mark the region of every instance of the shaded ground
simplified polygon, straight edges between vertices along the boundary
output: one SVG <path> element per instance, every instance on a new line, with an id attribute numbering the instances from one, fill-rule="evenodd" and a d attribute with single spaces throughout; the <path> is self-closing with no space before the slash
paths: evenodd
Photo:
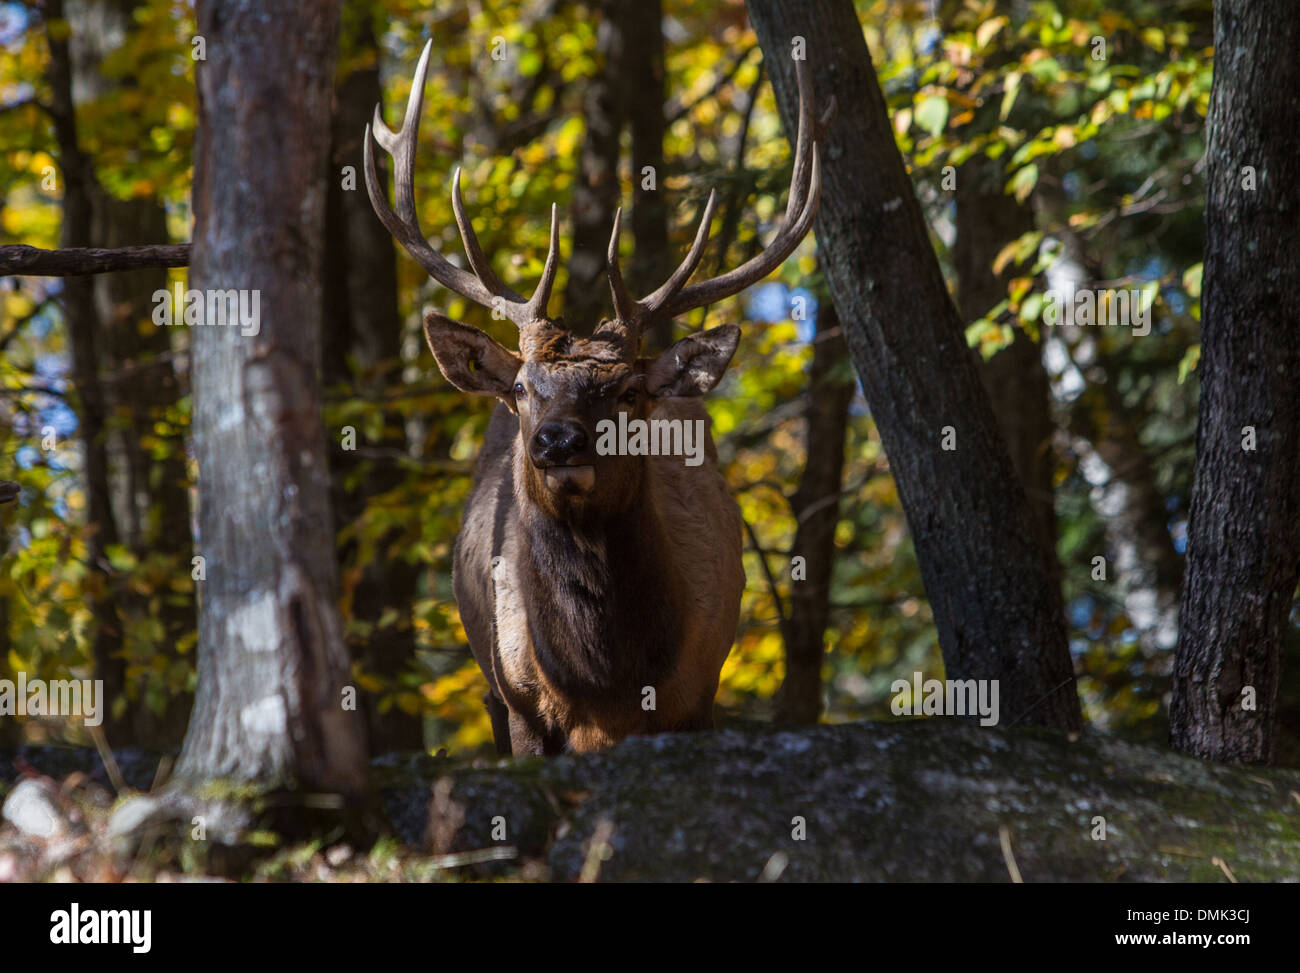
<path id="1" fill-rule="evenodd" d="M 281 849 L 253 873 L 260 877 L 299 879 L 403 879 L 511 877 L 558 880 L 1009 881 L 1014 873 L 1028 881 L 1300 881 L 1300 771 L 1212 766 L 1159 748 L 1087 734 L 1071 742 L 1062 734 L 1032 729 L 994 730 L 937 719 L 905 723 L 826 726 L 789 732 L 737 731 L 632 739 L 605 753 L 578 757 L 470 764 L 422 755 L 390 754 L 375 761 L 375 782 L 399 838 L 366 855 L 313 844 Z M 18 753 L 19 763 L 64 782 L 29 779 L 30 800 L 17 802 L 39 827 L 40 787 L 54 809 L 41 812 L 65 820 L 64 837 L 23 834 L 8 820 L 0 829 L 0 880 L 49 874 L 52 842 L 80 842 L 61 865 L 69 877 L 119 878 L 141 863 L 101 864 L 87 873 L 76 856 L 102 851 L 109 796 L 99 759 L 92 751 L 31 749 Z M 117 755 L 127 784 L 146 789 L 154 777 L 158 755 L 125 750 Z M 0 790 L 16 779 L 14 751 L 0 751 Z"/>

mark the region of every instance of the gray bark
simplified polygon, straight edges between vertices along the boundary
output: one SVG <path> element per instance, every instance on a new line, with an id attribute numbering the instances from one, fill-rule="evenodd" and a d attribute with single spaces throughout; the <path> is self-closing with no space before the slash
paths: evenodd
<path id="1" fill-rule="evenodd" d="M 359 714 L 342 708 L 349 667 L 336 605 L 337 579 L 325 444 L 320 418 L 321 276 L 330 106 L 339 17 L 336 6 L 300 0 L 200 0 L 197 27 L 207 41 L 207 60 L 198 64 L 199 119 L 193 196 L 196 219 L 191 286 L 197 289 L 256 289 L 260 295 L 260 332 L 247 336 L 238 328 L 200 327 L 193 330 L 194 434 L 199 470 L 199 550 L 206 560 L 207 580 L 200 582 L 199 679 L 195 709 L 177 768 L 177 779 L 190 785 L 218 776 L 353 794 L 364 787 L 364 727 Z"/>

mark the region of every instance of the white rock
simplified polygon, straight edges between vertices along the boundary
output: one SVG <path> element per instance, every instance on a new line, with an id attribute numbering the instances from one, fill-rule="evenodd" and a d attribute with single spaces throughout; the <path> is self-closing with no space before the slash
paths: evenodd
<path id="1" fill-rule="evenodd" d="M 66 830 L 67 824 L 52 797 L 51 788 L 47 783 L 33 779 L 24 779 L 16 785 L 7 798 L 0 816 L 11 823 L 22 833 L 47 840 Z"/>

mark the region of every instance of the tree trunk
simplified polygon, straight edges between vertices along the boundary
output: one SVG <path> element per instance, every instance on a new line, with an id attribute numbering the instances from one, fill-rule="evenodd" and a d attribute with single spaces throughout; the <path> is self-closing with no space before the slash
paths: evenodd
<path id="1" fill-rule="evenodd" d="M 1215 70 L 1208 121 L 1206 243 L 1196 471 L 1191 501 L 1187 566 L 1171 708 L 1171 739 L 1177 748 L 1209 759 L 1261 763 L 1272 760 L 1282 649 L 1300 570 L 1300 327 L 1300 73 L 1300 9 L 1290 0 L 1220 0 L 1215 6 Z"/>
<path id="2" fill-rule="evenodd" d="M 181 435 L 169 437 L 161 462 L 147 444 L 164 414 L 175 406 L 182 390 L 170 357 L 170 331 L 148 324 L 156 291 L 166 287 L 167 271 L 158 267 L 98 276 L 91 281 L 101 342 L 97 361 L 101 372 L 112 377 L 101 381 L 107 410 L 116 417 L 107 432 L 105 445 L 115 520 L 121 542 L 141 561 L 157 553 L 170 555 L 179 569 L 188 571 L 192 552 L 185 444 Z M 117 86 L 136 86 L 132 78 L 107 79 L 100 63 L 128 41 L 138 0 L 73 0 L 66 5 L 71 26 L 70 49 L 74 98 L 78 104 L 96 101 Z M 109 739 L 116 745 L 144 742 L 154 746 L 177 746 L 181 743 L 193 698 L 184 692 L 158 691 L 141 684 L 130 689 L 136 696 L 121 720 L 114 721 Z M 116 199 L 97 185 L 92 187 L 92 237 L 97 246 L 116 248 L 166 240 L 167 231 L 163 207 L 152 198 Z M 134 646 L 136 652 L 175 658 L 175 644 L 195 628 L 194 598 L 168 591 L 141 594 L 119 589 L 119 611 L 123 618 L 142 618 L 156 611 L 162 624 L 162 641 Z"/>
<path id="3" fill-rule="evenodd" d="M 1050 385 L 1038 344 L 1017 326 L 1011 344 L 980 365 L 981 378 L 1033 515 L 1035 533 L 1056 585 L 1060 584 L 1054 492 L 1055 456 L 1052 445 L 1055 426 L 1052 415 Z M 1000 249 L 1034 227 L 1033 211 L 1001 191 L 1002 167 L 995 161 L 978 156 L 961 167 L 956 182 L 956 238 L 952 256 L 957 276 L 959 310 L 965 326 L 980 318 L 1006 297 L 1008 281 L 1015 275 L 1015 264 L 1008 264 L 999 275 L 991 268 Z"/>
<path id="4" fill-rule="evenodd" d="M 342 78 L 336 90 L 330 159 L 325 178 L 328 189 L 325 241 L 325 280 L 323 289 L 324 373 L 326 386 L 343 385 L 375 398 L 401 383 L 402 320 L 398 308 L 396 262 L 392 239 L 375 216 L 363 189 L 342 189 L 342 168 L 348 165 L 361 174 L 363 132 L 382 96 L 379 73 L 379 51 L 367 16 L 362 15 L 356 37 L 347 39 L 353 52 L 367 51 L 364 66 Z M 414 662 L 416 646 L 411 611 L 416 597 L 419 566 L 382 556 L 364 566 L 351 598 L 352 616 L 373 626 L 371 635 L 350 646 L 351 655 L 368 672 L 391 684 Z M 356 451 L 341 449 L 341 430 L 329 430 L 333 506 L 336 532 L 361 517 L 369 500 L 390 490 L 400 482 L 403 474 L 394 461 L 359 459 Z M 375 699 L 368 693 L 363 699 L 371 748 L 375 753 L 423 748 L 423 720 L 394 707 L 381 715 Z M 405 451 L 407 445 L 400 412 L 386 411 L 381 440 L 366 445 Z M 345 484 L 364 462 L 369 468 L 360 485 L 349 490 Z M 378 625 L 387 607 L 398 610 L 399 619 L 382 628 Z M 343 565 L 355 558 L 355 543 L 338 552 Z M 392 533 L 379 541 L 380 552 L 386 552 L 394 541 Z"/>
<path id="5" fill-rule="evenodd" d="M 93 580 L 89 597 L 94 626 L 91 649 L 95 678 L 103 681 L 107 711 L 103 725 L 106 736 L 117 743 L 130 735 L 129 719 L 113 716 L 113 702 L 124 696 L 126 683 L 121 621 L 117 610 L 112 573 L 104 551 L 119 540 L 112 509 L 106 442 L 106 430 L 109 407 L 100 378 L 99 364 L 103 351 L 92 280 L 84 277 L 66 278 L 63 285 L 63 306 L 78 413 L 78 432 L 83 444 L 87 526 L 86 554 Z M 50 55 L 48 76 L 51 92 L 51 108 L 64 184 L 61 247 L 89 247 L 94 231 L 92 201 L 97 189 L 91 161 L 81 150 L 73 94 L 72 63 L 66 31 L 48 30 Z M 49 23 L 65 20 L 63 0 L 51 0 L 44 12 Z"/>
<path id="6" fill-rule="evenodd" d="M 623 99 L 617 77 L 626 41 L 617 9 L 625 0 L 606 0 L 602 5 L 602 19 L 597 31 L 599 63 L 595 75 L 588 80 L 583 98 L 583 117 L 586 129 L 571 206 L 572 252 L 568 265 L 569 277 L 564 296 L 563 316 L 567 327 L 579 334 L 589 334 L 610 307 L 609 288 L 605 275 L 607 250 L 614 214 L 619 205 L 620 189 L 618 174 L 620 133 L 623 121 Z"/>
<path id="7" fill-rule="evenodd" d="M 979 377 L 979 370 L 928 239 L 927 228 L 894 139 L 862 31 L 851 0 L 747 0 L 788 131 L 796 113 L 792 37 L 804 37 L 816 91 L 839 101 L 839 114 L 825 145 L 821 207 L 815 224 L 830 288 L 846 332 L 846 339 L 893 470 L 936 623 L 948 678 L 998 680 L 1003 723 L 1027 722 L 1075 729 L 1082 725 L 1060 598 L 1035 534 L 1034 519 Z"/>
<path id="8" fill-rule="evenodd" d="M 626 38 L 617 81 L 622 90 L 624 113 L 631 133 L 633 194 L 631 222 L 635 251 L 626 275 L 634 294 L 649 294 L 669 277 L 676 264 L 669 246 L 669 214 L 664 195 L 665 75 L 662 0 L 625 0 L 615 5 Z M 672 343 L 673 320 L 666 317 L 648 330 L 644 344 L 647 353 L 665 349 Z M 647 188 L 645 172 L 648 166 L 654 172 L 654 188 Z"/>
<path id="9" fill-rule="evenodd" d="M 260 299 L 260 329 L 255 336 L 237 327 L 196 327 L 192 333 L 195 450 L 199 471 L 199 547 L 208 575 L 200 585 L 199 676 L 196 705 L 177 769 L 177 780 L 192 786 L 215 776 L 355 795 L 365 784 L 364 723 L 344 705 L 349 666 L 336 605 L 337 578 L 319 384 L 325 172 L 339 16 L 337 6 L 302 0 L 200 0 L 196 16 L 208 58 L 197 66 L 199 113 L 193 198 L 196 217 L 191 286 L 199 291 L 243 288 Z"/>
<path id="10" fill-rule="evenodd" d="M 804 557 L 805 577 L 791 582 L 790 614 L 782 626 L 786 660 L 786 673 L 776 699 L 776 721 L 784 723 L 817 723 L 823 708 L 821 671 L 825 655 L 825 634 L 828 618 L 844 459 L 844 447 L 849 407 L 856 389 L 843 364 L 847 353 L 842 329 L 833 304 L 827 300 L 818 307 L 805 414 L 806 459 L 804 472 L 790 504 L 797 523 L 792 555 Z"/>

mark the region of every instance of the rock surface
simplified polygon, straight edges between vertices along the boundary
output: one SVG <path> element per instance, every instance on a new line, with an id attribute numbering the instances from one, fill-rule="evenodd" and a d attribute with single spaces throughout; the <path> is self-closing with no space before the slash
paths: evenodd
<path id="1" fill-rule="evenodd" d="M 826 726 L 792 731 L 750 730 L 631 739 L 605 753 L 558 758 L 469 763 L 419 754 L 389 754 L 374 761 L 374 781 L 395 829 L 404 841 L 443 855 L 515 849 L 514 860 L 472 866 L 478 876 L 517 874 L 569 882 L 583 875 L 600 880 L 693 881 L 1009 881 L 1014 871 L 1027 881 L 1300 881 L 1300 771 L 1210 765 L 1161 749 L 1088 733 L 1072 741 L 1061 734 L 1036 729 L 992 730 L 941 719 L 902 723 Z M 97 770 L 93 752 L 26 749 L 21 759 L 45 773 Z M 120 761 L 146 782 L 157 759 L 142 752 Z M 15 780 L 9 752 L 0 752 L 0 781 Z"/>
<path id="2" fill-rule="evenodd" d="M 905 723 L 840 725 L 786 732 L 738 731 L 632 739 L 603 754 L 504 764 L 498 769 L 462 769 L 432 760 L 407 763 L 383 790 L 390 816 L 406 841 L 420 840 L 427 814 L 429 787 L 410 788 L 410 775 L 452 777 L 451 797 L 465 817 L 449 851 L 492 847 L 494 818 L 505 819 L 506 839 L 524 855 L 542 857 L 554 880 L 571 880 L 597 863 L 599 880 L 832 881 L 1009 881 L 1013 866 L 1026 881 L 1223 881 L 1300 880 L 1300 772 L 1212 765 L 1156 748 L 1089 734 L 1071 742 L 1064 735 L 1040 730 L 988 730 L 956 722 L 928 720 Z M 600 822 L 608 822 L 607 858 L 588 855 Z M 793 837 L 802 820 L 803 840 Z"/>

